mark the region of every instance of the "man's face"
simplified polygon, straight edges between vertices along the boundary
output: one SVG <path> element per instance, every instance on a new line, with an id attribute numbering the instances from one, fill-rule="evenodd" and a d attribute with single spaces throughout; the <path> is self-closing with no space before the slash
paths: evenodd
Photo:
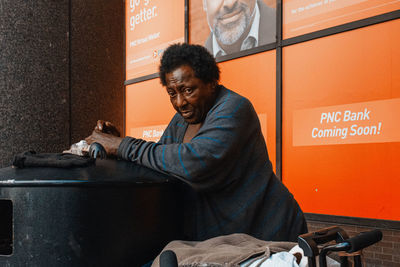
<path id="1" fill-rule="evenodd" d="M 188 124 L 195 124 L 203 122 L 209 110 L 212 106 L 215 100 L 215 87 L 213 83 L 205 83 L 195 76 L 193 69 L 187 65 L 182 65 L 171 72 L 166 74 L 166 90 L 170 97 L 170 101 L 175 109 L 184 119 Z"/>
<path id="2" fill-rule="evenodd" d="M 208 23 L 219 42 L 225 45 L 231 45 L 238 41 L 250 26 L 251 22 L 251 16 L 255 7 L 256 0 L 203 0 L 204 9 L 206 10 L 207 14 Z"/>

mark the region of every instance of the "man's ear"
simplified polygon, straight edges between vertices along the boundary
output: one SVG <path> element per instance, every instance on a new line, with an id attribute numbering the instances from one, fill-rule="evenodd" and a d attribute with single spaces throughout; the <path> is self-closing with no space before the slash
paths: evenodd
<path id="1" fill-rule="evenodd" d="M 207 11 L 207 4 L 206 0 L 203 0 L 203 9 L 206 13 Z"/>
<path id="2" fill-rule="evenodd" d="M 218 84 L 218 81 L 213 81 L 215 82 L 210 82 L 210 88 L 212 93 L 216 93 Z"/>

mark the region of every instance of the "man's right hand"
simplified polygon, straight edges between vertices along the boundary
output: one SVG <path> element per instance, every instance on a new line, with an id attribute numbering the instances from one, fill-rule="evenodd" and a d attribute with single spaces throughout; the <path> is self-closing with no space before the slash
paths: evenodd
<path id="1" fill-rule="evenodd" d="M 120 143 L 121 143 L 122 139 L 119 132 L 115 126 L 111 122 L 100 120 L 98 120 L 96 125 L 91 135 L 84 139 L 89 145 L 96 142 L 102 145 L 106 151 L 107 155 L 116 155 Z"/>
<path id="2" fill-rule="evenodd" d="M 91 144 L 95 142 L 101 144 L 104 148 L 108 156 L 109 155 L 117 155 L 117 151 L 119 146 L 122 141 L 123 138 L 113 135 L 101 132 L 98 130 L 94 130 L 91 135 L 84 139 L 89 144 Z"/>

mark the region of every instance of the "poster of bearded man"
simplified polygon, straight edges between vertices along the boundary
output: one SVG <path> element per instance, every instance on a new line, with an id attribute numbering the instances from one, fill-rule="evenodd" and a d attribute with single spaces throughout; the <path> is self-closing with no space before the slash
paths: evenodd
<path id="1" fill-rule="evenodd" d="M 251 49 L 260 46 L 276 42 L 276 0 L 198 0 L 196 1 L 190 1 L 190 9 L 189 19 L 190 17 L 189 42 L 191 43 L 204 45 L 210 52 L 216 58 L 221 56 L 230 55 L 237 52 Z"/>

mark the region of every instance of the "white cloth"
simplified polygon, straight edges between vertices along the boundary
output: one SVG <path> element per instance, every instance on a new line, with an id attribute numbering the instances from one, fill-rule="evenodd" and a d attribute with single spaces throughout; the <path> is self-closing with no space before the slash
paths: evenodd
<path id="1" fill-rule="evenodd" d="M 71 145 L 70 149 L 68 150 L 63 151 L 63 153 L 68 153 L 77 155 L 82 156 L 84 156 L 88 154 L 89 149 L 90 145 L 84 140 L 82 140 L 79 142 Z"/>
<path id="2" fill-rule="evenodd" d="M 262 257 L 257 259 L 251 258 L 240 264 L 240 267 L 299 267 L 308 267 L 308 258 L 304 256 L 303 250 L 297 245 L 288 252 L 281 252 L 273 254 L 268 258 Z M 340 267 L 340 264 L 336 261 L 328 257 L 327 258 L 327 267 Z M 298 264 L 294 255 L 295 253 L 300 253 L 302 257 L 300 263 Z M 317 266 L 319 266 L 318 257 L 316 257 Z"/>
<path id="3" fill-rule="evenodd" d="M 288 252 L 280 252 L 274 254 L 270 257 L 266 259 L 264 258 L 260 258 L 252 262 L 251 261 L 251 259 L 239 265 L 242 267 L 257 267 L 255 266 L 262 267 L 299 267 L 299 266 L 296 261 L 296 259 L 294 255 Z M 249 264 L 250 261 L 251 263 Z"/>
<path id="4" fill-rule="evenodd" d="M 299 253 L 303 256 L 302 257 L 301 260 L 298 266 L 301 267 L 308 267 L 308 258 L 304 256 L 304 251 L 297 245 L 288 252 L 292 254 Z M 327 267 L 340 267 L 340 264 L 336 261 L 329 257 L 327 257 Z M 316 263 L 317 267 L 319 266 L 319 258 L 317 255 L 316 259 Z"/>

